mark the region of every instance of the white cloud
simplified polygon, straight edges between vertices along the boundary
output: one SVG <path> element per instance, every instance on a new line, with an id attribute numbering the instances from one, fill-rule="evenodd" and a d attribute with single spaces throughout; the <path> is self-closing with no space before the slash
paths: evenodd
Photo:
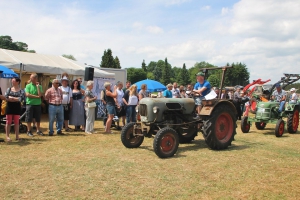
<path id="1" fill-rule="evenodd" d="M 210 10 L 211 7 L 208 5 L 204 6 L 200 9 L 203 10 Z"/>
<path id="2" fill-rule="evenodd" d="M 157 26 L 147 26 L 146 29 L 148 32 L 155 34 L 159 34 L 164 32 L 163 29 Z"/>
<path id="3" fill-rule="evenodd" d="M 229 8 L 225 7 L 223 7 L 221 11 L 222 16 L 223 15 L 225 15 L 229 12 Z"/>

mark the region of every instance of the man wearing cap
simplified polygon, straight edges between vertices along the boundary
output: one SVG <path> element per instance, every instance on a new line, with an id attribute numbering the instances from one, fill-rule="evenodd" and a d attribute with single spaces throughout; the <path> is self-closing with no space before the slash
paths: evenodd
<path id="1" fill-rule="evenodd" d="M 280 103 L 280 106 L 278 111 L 281 112 L 282 112 L 283 109 L 285 104 L 286 96 L 286 92 L 283 90 L 282 89 L 279 83 L 275 84 L 276 89 L 272 94 L 272 100 L 274 100 Z"/>
<path id="2" fill-rule="evenodd" d="M 196 74 L 197 78 L 197 82 L 194 86 L 194 90 L 193 91 L 200 95 L 194 97 L 195 103 L 197 106 L 197 112 L 199 115 L 202 108 L 202 101 L 205 97 L 210 91 L 211 90 L 211 86 L 209 82 L 205 80 L 205 74 L 203 72 L 199 72 Z"/>
<path id="3" fill-rule="evenodd" d="M 172 91 L 173 85 L 172 84 L 168 84 L 166 87 L 168 88 L 163 92 L 163 97 L 168 98 L 172 98 L 173 97 L 172 93 L 171 89 Z"/>
<path id="4" fill-rule="evenodd" d="M 291 92 L 290 103 L 297 103 L 298 99 L 298 97 L 296 93 L 296 89 L 295 88 L 291 88 L 290 91 Z"/>
<path id="5" fill-rule="evenodd" d="M 72 107 L 72 90 L 68 85 L 69 81 L 67 77 L 68 76 L 63 76 L 63 78 L 61 80 L 62 86 L 59 87 L 59 89 L 61 89 L 63 94 L 63 98 L 62 102 L 64 113 L 64 123 L 65 131 L 68 132 L 72 130 L 68 127 L 68 126 L 70 111 L 70 110 Z"/>

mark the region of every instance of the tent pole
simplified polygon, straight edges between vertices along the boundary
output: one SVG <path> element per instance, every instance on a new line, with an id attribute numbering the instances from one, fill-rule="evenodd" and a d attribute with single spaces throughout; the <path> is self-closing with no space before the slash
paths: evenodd
<path id="1" fill-rule="evenodd" d="M 22 82 L 22 77 L 23 65 L 24 64 L 20 63 L 20 69 L 19 76 Z"/>

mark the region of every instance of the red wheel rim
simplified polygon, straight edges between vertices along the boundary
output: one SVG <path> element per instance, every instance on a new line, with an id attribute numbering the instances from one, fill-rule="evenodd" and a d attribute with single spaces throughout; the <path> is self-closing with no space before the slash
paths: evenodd
<path id="1" fill-rule="evenodd" d="M 223 114 L 219 115 L 216 121 L 215 128 L 216 136 L 219 141 L 224 140 L 224 142 L 228 141 L 231 137 L 233 133 L 233 120 L 230 114 L 226 113 L 221 113 Z"/>
<path id="2" fill-rule="evenodd" d="M 250 124 L 248 123 L 246 123 L 245 128 L 247 131 L 250 129 Z"/>
<path id="3" fill-rule="evenodd" d="M 299 123 L 299 111 L 297 110 L 295 110 L 293 117 L 293 131 L 297 131 Z"/>
<path id="4" fill-rule="evenodd" d="M 279 126 L 279 135 L 283 135 L 284 131 L 284 122 L 282 121 Z"/>
<path id="5" fill-rule="evenodd" d="M 261 127 L 265 126 L 265 123 L 262 122 L 260 125 Z"/>
<path id="6" fill-rule="evenodd" d="M 161 140 L 160 146 L 162 151 L 165 153 L 167 153 L 171 151 L 175 148 L 175 142 L 176 140 L 173 134 L 172 134 L 169 133 L 165 134 Z"/>

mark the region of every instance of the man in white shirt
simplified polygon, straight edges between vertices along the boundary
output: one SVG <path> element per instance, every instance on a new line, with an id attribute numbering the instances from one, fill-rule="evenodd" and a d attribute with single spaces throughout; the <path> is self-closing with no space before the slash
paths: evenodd
<path id="1" fill-rule="evenodd" d="M 171 90 L 172 94 L 172 97 L 175 98 L 180 98 L 180 91 L 176 82 L 174 82 L 173 85 L 173 89 Z"/>
<path id="2" fill-rule="evenodd" d="M 72 109 L 73 98 L 72 97 L 72 90 L 68 85 L 69 81 L 67 77 L 65 75 L 61 80 L 62 86 L 58 87 L 62 90 L 63 95 L 62 106 L 63 104 L 64 114 L 64 123 L 65 131 L 68 132 L 72 130 L 68 127 L 68 126 L 70 114 L 70 109 Z"/>

